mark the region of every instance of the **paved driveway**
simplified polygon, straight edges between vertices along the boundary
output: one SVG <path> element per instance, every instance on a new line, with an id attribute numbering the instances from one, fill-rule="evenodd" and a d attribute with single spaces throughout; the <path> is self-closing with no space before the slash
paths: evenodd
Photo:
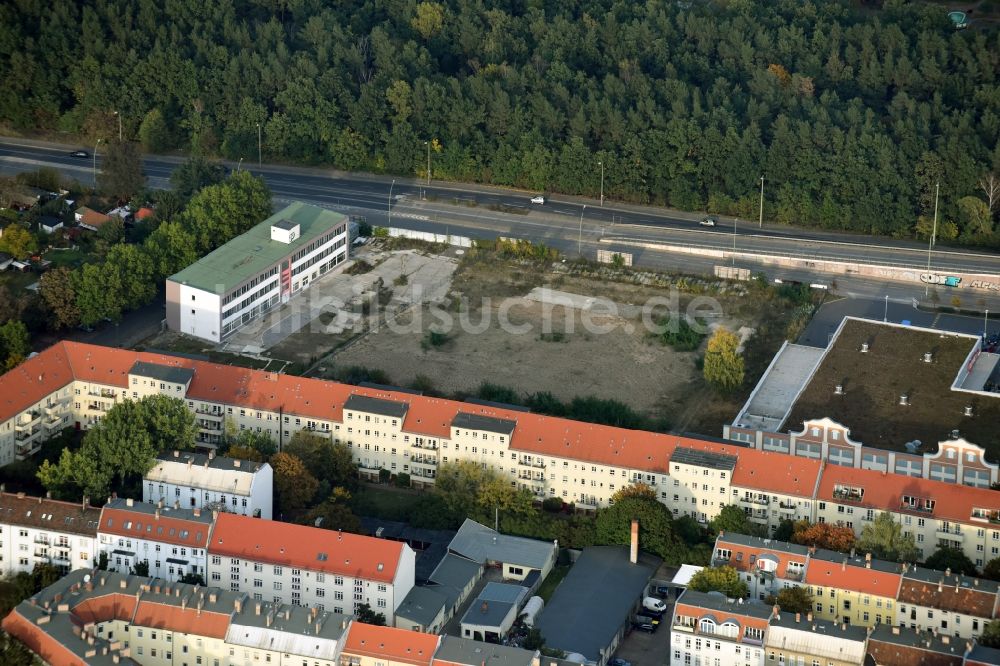
<path id="1" fill-rule="evenodd" d="M 614 656 L 628 660 L 634 666 L 663 666 L 670 662 L 670 622 L 673 615 L 673 605 L 671 602 L 663 614 L 659 628 L 652 634 L 637 630 L 633 630 L 622 642 Z"/>

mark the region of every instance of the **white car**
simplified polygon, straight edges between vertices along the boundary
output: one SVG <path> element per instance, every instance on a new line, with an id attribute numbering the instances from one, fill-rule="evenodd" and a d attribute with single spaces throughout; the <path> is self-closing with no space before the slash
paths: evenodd
<path id="1" fill-rule="evenodd" d="M 702 219 L 699 223 L 702 226 L 711 227 L 715 227 L 717 223 L 716 219 L 710 216 Z"/>
<path id="2" fill-rule="evenodd" d="M 643 600 L 642 604 L 645 609 L 652 611 L 661 613 L 666 610 L 666 603 L 662 600 L 655 597 L 646 596 Z"/>
<path id="3" fill-rule="evenodd" d="M 541 195 L 537 195 L 539 196 L 532 197 L 530 201 L 533 204 L 544 204 L 545 202 L 545 198 Z"/>

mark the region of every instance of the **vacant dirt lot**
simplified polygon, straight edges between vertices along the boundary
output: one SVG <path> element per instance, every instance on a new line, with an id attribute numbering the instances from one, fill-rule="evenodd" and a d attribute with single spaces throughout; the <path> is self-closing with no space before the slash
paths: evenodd
<path id="1" fill-rule="evenodd" d="M 648 415 L 667 415 L 675 425 L 689 427 L 699 421 L 688 407 L 705 407 L 704 389 L 696 363 L 701 351 L 677 352 L 655 339 L 643 324 L 639 307 L 653 296 L 668 303 L 672 297 L 669 289 L 604 281 L 556 273 L 534 267 L 491 262 L 464 261 L 454 276 L 449 294 L 442 302 L 413 309 L 399 316 L 391 327 L 383 325 L 341 350 L 323 364 L 325 368 L 359 365 L 383 371 L 396 385 L 428 385 L 443 393 L 473 392 L 485 381 L 507 386 L 524 393 L 547 391 L 563 401 L 590 395 L 617 399 Z M 724 302 L 722 315 L 709 320 L 735 328 L 747 323 L 742 316 L 727 317 Z M 537 286 L 570 293 L 539 300 Z M 683 313 L 693 296 L 683 294 L 672 298 Z M 613 306 L 589 303 L 584 296 L 614 300 Z M 720 415 L 715 413 L 713 432 L 717 431 Z M 569 307 L 552 303 L 567 298 Z"/>

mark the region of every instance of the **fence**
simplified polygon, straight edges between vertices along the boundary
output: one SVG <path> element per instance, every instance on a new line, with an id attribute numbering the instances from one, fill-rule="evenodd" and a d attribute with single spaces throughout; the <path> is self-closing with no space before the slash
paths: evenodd
<path id="1" fill-rule="evenodd" d="M 419 231 L 394 227 L 388 227 L 388 235 L 391 237 L 402 237 L 414 240 L 420 240 L 433 243 L 441 243 L 464 248 L 468 248 L 472 246 L 472 240 L 468 237 Z"/>

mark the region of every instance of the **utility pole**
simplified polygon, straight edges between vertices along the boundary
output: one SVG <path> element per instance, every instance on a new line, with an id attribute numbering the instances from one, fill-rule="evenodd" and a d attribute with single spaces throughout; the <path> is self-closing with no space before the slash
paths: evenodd
<path id="1" fill-rule="evenodd" d="M 761 185 L 760 202 L 759 228 L 762 228 L 763 213 L 764 195 L 764 183 L 765 179 L 763 175 L 760 178 Z"/>
<path id="2" fill-rule="evenodd" d="M 927 272 L 930 273 L 931 267 L 931 254 L 936 238 L 936 232 L 938 216 L 939 191 L 940 185 L 938 181 L 936 185 L 935 204 L 932 234 L 929 240 L 927 267 Z M 925 297 L 929 296 L 929 284 L 925 284 Z"/>
<path id="3" fill-rule="evenodd" d="M 388 225 L 391 226 L 391 214 L 392 194 L 392 190 L 395 183 L 395 179 L 393 179 L 390 186 L 388 201 Z"/>
<path id="4" fill-rule="evenodd" d="M 587 206 L 584 203 L 581 213 L 579 226 L 578 245 L 578 255 L 582 258 L 582 224 L 585 211 Z"/>
<path id="5" fill-rule="evenodd" d="M 256 124 L 258 136 L 258 166 L 260 170 L 262 163 L 262 144 L 261 125 L 259 122 Z"/>
<path id="6" fill-rule="evenodd" d="M 94 152 L 93 159 L 93 170 L 94 188 L 96 192 L 97 186 L 97 180 L 96 161 L 98 152 L 98 148 L 102 140 L 103 139 L 97 139 Z"/>
<path id="7" fill-rule="evenodd" d="M 118 111 L 114 111 L 114 115 L 118 117 L 119 135 L 119 142 L 121 143 L 123 139 L 122 118 L 122 114 Z"/>
<path id="8" fill-rule="evenodd" d="M 987 336 L 988 320 L 988 318 L 989 310 L 985 308 L 984 321 L 984 325 L 983 334 L 984 342 Z"/>
<path id="9" fill-rule="evenodd" d="M 600 194 L 600 204 L 603 208 L 604 194 L 604 168 L 603 161 L 599 161 L 598 163 L 601 169 Z"/>

